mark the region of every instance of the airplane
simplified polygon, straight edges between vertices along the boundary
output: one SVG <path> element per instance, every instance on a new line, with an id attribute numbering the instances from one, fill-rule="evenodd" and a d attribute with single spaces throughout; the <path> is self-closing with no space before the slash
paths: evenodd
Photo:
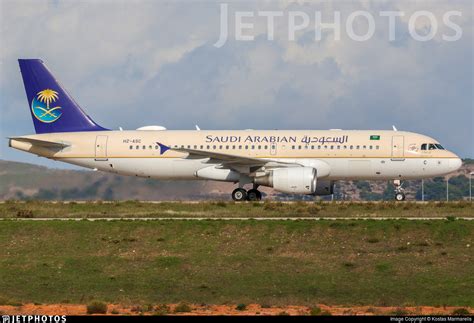
<path id="1" fill-rule="evenodd" d="M 51 159 L 105 172 L 156 179 L 181 180 L 209 180 L 231 182 L 237 185 L 231 196 L 234 201 L 257 201 L 263 198 L 258 186 L 270 187 L 279 192 L 320 196 L 333 194 L 335 180 L 393 180 L 395 201 L 406 200 L 402 180 L 429 178 L 448 174 L 460 168 L 463 162 L 456 154 L 447 150 L 436 140 L 427 136 L 411 132 L 392 130 L 220 130 L 170 130 L 160 126 L 145 126 L 132 131 L 107 129 L 99 125 L 88 116 L 59 83 L 41 59 L 19 59 L 20 69 L 36 134 L 9 138 L 9 147 Z"/>

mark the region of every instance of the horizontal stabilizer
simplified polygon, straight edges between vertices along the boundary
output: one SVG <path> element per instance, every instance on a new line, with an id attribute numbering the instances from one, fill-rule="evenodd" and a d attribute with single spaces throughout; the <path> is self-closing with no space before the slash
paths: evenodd
<path id="1" fill-rule="evenodd" d="M 64 143 L 58 142 L 35 139 L 23 137 L 12 137 L 11 136 L 10 141 L 14 140 L 17 141 L 30 143 L 35 146 L 39 146 L 49 148 L 63 148 L 69 146 L 69 145 Z"/>

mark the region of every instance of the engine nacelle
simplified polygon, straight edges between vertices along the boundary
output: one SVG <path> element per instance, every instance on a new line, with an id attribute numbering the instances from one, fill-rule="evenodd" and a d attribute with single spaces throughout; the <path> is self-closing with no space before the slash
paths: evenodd
<path id="1" fill-rule="evenodd" d="M 311 167 L 290 167 L 288 168 L 281 168 L 269 171 L 268 173 L 263 176 L 254 178 L 254 183 L 260 185 L 272 187 L 276 190 L 285 193 L 308 194 L 314 194 L 317 188 L 317 180 L 316 169 Z"/>
<path id="2" fill-rule="evenodd" d="M 318 180 L 315 192 L 312 194 L 320 196 L 325 195 L 332 195 L 334 192 L 334 181 L 326 180 Z"/>

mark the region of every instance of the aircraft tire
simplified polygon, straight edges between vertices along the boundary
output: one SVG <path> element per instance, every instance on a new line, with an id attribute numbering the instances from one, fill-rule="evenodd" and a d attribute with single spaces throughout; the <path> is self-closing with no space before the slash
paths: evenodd
<path id="1" fill-rule="evenodd" d="M 397 193 L 395 196 L 396 201 L 404 201 L 405 199 L 405 194 L 400 192 L 401 193 Z"/>
<path id="2" fill-rule="evenodd" d="M 247 193 L 245 189 L 241 188 L 236 188 L 232 193 L 232 198 L 234 201 L 238 201 L 238 202 L 242 201 L 246 201 L 247 199 Z"/>
<path id="3" fill-rule="evenodd" d="M 247 199 L 250 201 L 260 201 L 262 197 L 262 196 L 261 192 L 256 189 L 250 189 L 247 193 Z"/>

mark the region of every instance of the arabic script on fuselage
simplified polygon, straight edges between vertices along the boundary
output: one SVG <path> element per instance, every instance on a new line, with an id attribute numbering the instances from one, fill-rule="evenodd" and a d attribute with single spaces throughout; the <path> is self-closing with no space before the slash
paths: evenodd
<path id="1" fill-rule="evenodd" d="M 208 135 L 204 138 L 206 143 L 302 143 L 307 145 L 312 144 L 343 144 L 348 142 L 349 136 L 345 135 L 339 136 L 310 136 L 306 135 L 302 136 L 259 136 L 255 135 L 241 136 L 220 136 Z"/>

